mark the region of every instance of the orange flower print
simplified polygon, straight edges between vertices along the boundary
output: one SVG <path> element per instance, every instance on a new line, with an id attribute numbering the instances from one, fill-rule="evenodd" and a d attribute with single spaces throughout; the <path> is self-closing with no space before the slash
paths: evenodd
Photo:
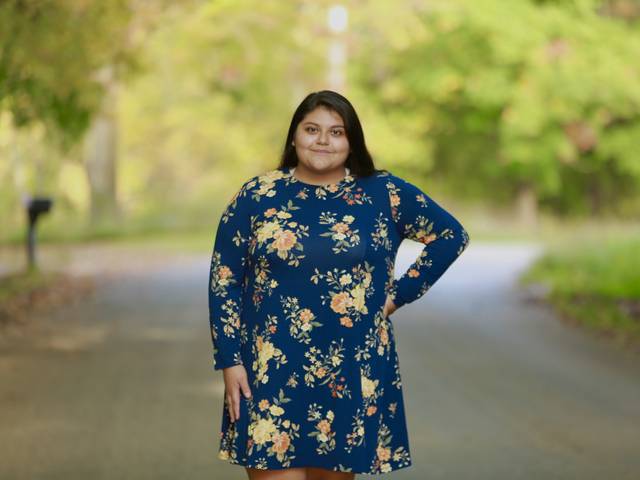
<path id="1" fill-rule="evenodd" d="M 350 228 L 355 219 L 354 215 L 344 215 L 340 221 L 337 218 L 337 214 L 333 212 L 321 212 L 318 222 L 322 225 L 329 225 L 328 231 L 318 234 L 322 237 L 329 237 L 333 242 L 332 250 L 336 254 L 347 251 L 351 248 L 360 244 L 359 230 Z"/>
<path id="2" fill-rule="evenodd" d="M 378 446 L 376 450 L 378 457 L 381 461 L 386 461 L 390 459 L 391 457 L 391 453 L 389 448 L 384 448 L 380 446 Z"/>
<path id="3" fill-rule="evenodd" d="M 298 222 L 292 219 L 292 215 L 289 211 L 295 211 L 301 207 L 296 207 L 290 199 L 287 204 L 279 210 L 271 208 L 265 211 L 264 218 L 269 218 L 269 220 L 257 220 L 253 227 L 255 231 L 255 240 L 262 249 L 264 245 L 268 254 L 275 253 L 280 258 L 288 261 L 287 264 L 295 267 L 299 266 L 300 260 L 304 258 L 302 239 L 309 236 L 309 227 Z M 259 255 L 260 250 L 253 253 L 255 256 Z"/>
<path id="4" fill-rule="evenodd" d="M 293 338 L 302 343 L 307 344 L 311 342 L 311 333 L 313 329 L 324 325 L 317 320 L 316 316 L 309 308 L 300 308 L 299 299 L 295 297 L 285 297 L 281 295 L 281 302 L 286 319 L 289 326 L 289 332 Z"/>
<path id="5" fill-rule="evenodd" d="M 347 312 L 352 303 L 352 299 L 350 295 L 346 292 L 342 292 L 334 295 L 331 301 L 331 308 L 334 312 L 343 314 Z"/>
<path id="6" fill-rule="evenodd" d="M 316 450 L 319 454 L 326 454 L 334 450 L 336 445 L 335 436 L 335 431 L 332 430 L 332 423 L 334 419 L 334 414 L 332 410 L 328 410 L 323 418 L 322 410 L 323 406 L 313 402 L 308 409 L 308 416 L 307 420 L 311 422 L 316 422 L 315 430 L 309 433 L 308 436 L 315 437 L 318 442 L 318 446 Z"/>
<path id="7" fill-rule="evenodd" d="M 322 304 L 330 303 L 331 310 L 342 315 L 347 315 L 351 318 L 353 322 L 359 321 L 362 317 L 368 313 L 368 308 L 365 300 L 375 292 L 371 286 L 372 274 L 374 267 L 369 265 L 366 261 L 362 264 L 359 264 L 352 267 L 350 272 L 344 269 L 340 270 L 335 268 L 325 273 L 321 273 L 316 267 L 314 273 L 310 278 L 313 283 L 318 284 L 320 279 L 324 279 L 332 290 L 328 295 L 321 294 Z"/>
<path id="8" fill-rule="evenodd" d="M 271 448 L 273 452 L 281 455 L 285 453 L 288 449 L 290 444 L 290 439 L 289 435 L 285 432 L 276 432 L 272 437 L 272 441 L 273 443 Z"/>
<path id="9" fill-rule="evenodd" d="M 353 327 L 353 323 L 352 320 L 348 317 L 344 317 L 344 316 L 340 318 L 340 324 L 346 327 L 350 327 L 349 328 Z"/>
<path id="10" fill-rule="evenodd" d="M 293 231 L 287 230 L 279 230 L 274 233 L 274 240 L 271 245 L 278 251 L 278 256 L 286 260 L 288 251 L 297 243 L 297 238 Z"/>
<path id="11" fill-rule="evenodd" d="M 290 466 L 291 462 L 295 457 L 294 452 L 294 439 L 299 437 L 300 425 L 291 421 L 287 416 L 285 406 L 291 399 L 285 396 L 283 389 L 280 389 L 279 394 L 270 402 L 266 399 L 261 400 L 258 405 L 260 412 L 251 407 L 254 400 L 248 399 L 249 405 L 250 420 L 248 432 L 250 438 L 247 444 L 247 454 L 252 455 L 254 449 L 265 452 L 269 456 L 274 456 L 284 468 Z"/>
<path id="12" fill-rule="evenodd" d="M 345 384 L 346 379 L 341 373 L 341 367 L 344 360 L 344 339 L 340 337 L 340 341 L 332 340 L 327 352 L 323 353 L 318 347 L 314 346 L 310 347 L 304 354 L 310 365 L 303 365 L 305 384 L 311 387 L 315 387 L 317 381 L 321 385 L 326 385 L 330 390 L 333 397 L 341 398 L 346 397 L 351 398 L 351 391 Z"/>

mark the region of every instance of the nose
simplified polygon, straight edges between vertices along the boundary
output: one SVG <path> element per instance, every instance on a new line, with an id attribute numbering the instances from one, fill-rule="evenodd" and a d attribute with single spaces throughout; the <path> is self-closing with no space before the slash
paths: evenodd
<path id="1" fill-rule="evenodd" d="M 329 133 L 327 132 L 323 133 L 321 133 L 319 137 L 318 143 L 325 145 L 327 145 L 329 142 L 328 143 Z"/>

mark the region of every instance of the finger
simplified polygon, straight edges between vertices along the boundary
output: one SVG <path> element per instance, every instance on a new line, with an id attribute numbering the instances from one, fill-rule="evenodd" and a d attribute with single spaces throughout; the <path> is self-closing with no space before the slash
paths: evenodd
<path id="1" fill-rule="evenodd" d="M 226 399 L 226 403 L 227 409 L 229 413 L 231 423 L 235 421 L 234 414 L 232 406 L 232 400 L 231 396 L 227 396 Z"/>
<path id="2" fill-rule="evenodd" d="M 240 415 L 240 408 L 239 404 L 240 402 L 240 398 L 239 393 L 236 393 L 233 400 L 233 405 L 235 413 L 235 418 L 238 419 L 239 419 Z"/>
<path id="3" fill-rule="evenodd" d="M 241 386 L 243 394 L 244 394 L 245 398 L 249 398 L 252 396 L 250 387 L 249 386 L 246 377 L 242 382 L 242 386 Z"/>

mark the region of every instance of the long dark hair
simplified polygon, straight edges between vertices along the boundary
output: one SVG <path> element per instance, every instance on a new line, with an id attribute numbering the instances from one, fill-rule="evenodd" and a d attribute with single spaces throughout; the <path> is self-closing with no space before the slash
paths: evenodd
<path id="1" fill-rule="evenodd" d="M 285 142 L 283 151 L 278 168 L 298 166 L 298 159 L 295 148 L 291 143 L 294 139 L 295 132 L 299 123 L 303 120 L 305 116 L 319 106 L 324 106 L 340 115 L 344 123 L 347 137 L 351 150 L 344 165 L 350 169 L 350 174 L 360 177 L 369 176 L 381 170 L 376 169 L 372 158 L 366 146 L 362 127 L 356 112 L 349 100 L 337 92 L 329 90 L 315 91 L 306 96 L 294 112 Z"/>

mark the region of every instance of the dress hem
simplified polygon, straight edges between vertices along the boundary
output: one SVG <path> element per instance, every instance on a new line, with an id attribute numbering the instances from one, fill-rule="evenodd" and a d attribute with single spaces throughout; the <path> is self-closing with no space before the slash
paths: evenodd
<path id="1" fill-rule="evenodd" d="M 413 465 L 411 460 L 405 463 L 391 467 L 388 471 L 379 471 L 373 472 L 370 470 L 365 471 L 361 470 L 348 470 L 342 469 L 338 466 L 329 469 L 326 465 L 316 465 L 306 464 L 300 465 L 293 462 L 289 467 L 275 467 L 267 469 L 261 468 L 247 462 L 243 462 L 232 458 L 223 459 L 218 457 L 219 460 L 229 463 L 229 464 L 257 469 L 265 471 L 270 470 L 284 470 L 292 468 L 317 468 L 346 473 L 352 473 L 360 475 L 382 475 L 394 472 L 398 470 L 407 468 Z"/>

